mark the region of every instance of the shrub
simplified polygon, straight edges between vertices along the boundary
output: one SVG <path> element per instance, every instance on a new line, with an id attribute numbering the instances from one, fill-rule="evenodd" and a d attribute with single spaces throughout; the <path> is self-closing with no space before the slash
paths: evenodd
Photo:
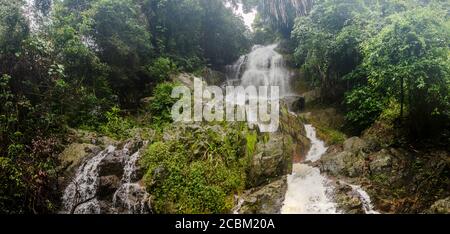
<path id="1" fill-rule="evenodd" d="M 157 59 L 151 64 L 151 65 L 147 67 L 149 74 L 152 78 L 158 82 L 163 82 L 168 80 L 170 75 L 171 74 L 177 71 L 177 68 L 175 64 L 168 58 L 161 57 Z"/>
<path id="2" fill-rule="evenodd" d="M 347 122 L 352 126 L 353 130 L 360 131 L 364 130 L 372 124 L 378 117 L 382 111 L 384 107 L 384 102 L 383 98 L 379 94 L 375 92 L 369 87 L 361 87 L 363 88 L 358 88 L 346 94 L 345 101 L 346 106 L 348 111 L 345 117 Z"/>
<path id="3" fill-rule="evenodd" d="M 106 123 L 100 126 L 100 131 L 105 134 L 111 137 L 118 139 L 124 139 L 128 137 L 129 137 L 129 130 L 134 127 L 133 126 L 132 122 L 120 116 L 120 110 L 121 109 L 116 106 L 106 113 L 106 117 L 107 121 Z"/>
<path id="4" fill-rule="evenodd" d="M 171 111 L 172 106 L 173 106 L 177 100 L 171 97 L 172 90 L 176 84 L 165 82 L 157 85 L 153 92 L 153 98 L 149 106 L 149 110 L 152 116 L 151 119 L 153 125 L 159 126 L 172 122 Z"/>
<path id="5" fill-rule="evenodd" d="M 186 128 L 166 129 L 166 132 L 176 132 L 177 136 L 171 140 L 160 142 L 156 142 L 149 146 L 141 159 L 141 163 L 147 170 L 144 180 L 149 191 L 155 198 L 153 207 L 157 213 L 228 213 L 232 207 L 232 195 L 245 189 L 245 182 L 247 165 L 244 150 L 245 138 L 237 128 L 219 128 L 206 126 L 199 128 Z"/>

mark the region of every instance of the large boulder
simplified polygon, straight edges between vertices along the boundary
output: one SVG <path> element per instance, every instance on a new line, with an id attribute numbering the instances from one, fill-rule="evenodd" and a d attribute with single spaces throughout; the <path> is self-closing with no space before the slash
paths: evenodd
<path id="1" fill-rule="evenodd" d="M 367 144 L 365 141 L 358 137 L 353 137 L 346 140 L 343 145 L 344 146 L 344 150 L 353 153 L 357 153 L 366 149 L 367 145 Z"/>
<path id="2" fill-rule="evenodd" d="M 145 186 L 138 183 L 130 183 L 128 184 L 124 184 L 118 189 L 114 195 L 113 201 L 113 205 L 115 213 L 138 214 L 145 214 L 152 213 L 151 202 L 151 196 L 147 192 Z"/>
<path id="3" fill-rule="evenodd" d="M 112 199 L 114 192 L 119 188 L 121 183 L 121 179 L 118 177 L 114 175 L 110 175 L 108 176 L 103 176 L 99 178 L 99 185 L 97 189 L 97 197 L 101 200 L 107 200 Z"/>
<path id="4" fill-rule="evenodd" d="M 114 151 L 106 156 L 100 163 L 99 166 L 99 175 L 100 177 L 113 175 L 118 177 L 121 178 L 124 172 L 124 165 L 126 158 L 127 154 L 122 151 Z"/>
<path id="5" fill-rule="evenodd" d="M 241 197 L 238 205 L 235 209 L 235 213 L 246 214 L 276 214 L 280 213 L 284 200 L 284 196 L 286 192 L 287 188 L 287 180 L 285 176 L 281 179 L 273 182 L 267 185 L 256 188 L 249 190 Z"/>
<path id="6" fill-rule="evenodd" d="M 297 163 L 303 161 L 310 147 L 310 140 L 306 136 L 305 121 L 302 117 L 289 113 L 287 109 L 283 109 L 281 113 L 280 120 L 280 131 L 284 134 L 291 137 L 294 143 L 293 156 L 292 156 L 294 163 Z"/>
<path id="7" fill-rule="evenodd" d="M 393 157 L 390 152 L 386 149 L 383 149 L 380 151 L 370 155 L 371 160 L 369 164 L 369 167 L 372 174 L 384 174 L 392 172 L 393 162 Z"/>
<path id="8" fill-rule="evenodd" d="M 269 134 L 269 139 L 261 139 L 256 145 L 256 150 L 254 154 L 248 178 L 248 183 L 249 187 L 256 187 L 270 182 L 282 176 L 290 173 L 292 154 L 292 145 L 287 137 L 282 134 Z"/>
<path id="9" fill-rule="evenodd" d="M 59 155 L 59 159 L 61 163 L 61 169 L 63 169 L 67 171 L 72 171 L 80 165 L 85 158 L 89 155 L 94 155 L 101 151 L 101 148 L 97 146 L 91 144 L 83 143 L 74 143 L 65 148 L 65 150 Z"/>
<path id="10" fill-rule="evenodd" d="M 99 177 L 113 175 L 122 178 L 124 171 L 124 167 L 127 160 L 130 157 L 142 147 L 143 143 L 140 139 L 135 139 L 119 144 L 118 149 L 106 155 L 100 163 L 99 166 Z"/>
<path id="11" fill-rule="evenodd" d="M 321 169 L 321 171 L 333 176 L 339 176 L 356 177 L 364 175 L 365 171 L 365 158 L 360 154 L 356 154 L 346 151 L 335 153 L 328 153 L 323 156 L 320 161 L 315 164 Z"/>

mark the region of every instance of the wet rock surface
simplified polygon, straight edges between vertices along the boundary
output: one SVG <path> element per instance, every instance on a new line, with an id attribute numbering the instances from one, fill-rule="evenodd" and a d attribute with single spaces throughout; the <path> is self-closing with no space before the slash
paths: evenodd
<path id="1" fill-rule="evenodd" d="M 292 145 L 288 142 L 291 140 L 282 134 L 270 134 L 268 140 L 262 140 L 257 143 L 256 147 L 256 151 L 253 157 L 252 164 L 250 168 L 248 183 L 247 183 L 249 187 L 256 187 L 261 185 L 266 184 L 282 176 L 290 173 L 290 164 L 292 156 Z"/>
<path id="2" fill-rule="evenodd" d="M 66 175 L 67 186 L 64 191 L 63 202 L 63 213 L 101 213 L 105 214 L 112 213 L 151 213 L 150 197 L 144 186 L 136 182 L 140 180 L 136 176 L 142 176 L 141 170 L 137 164 L 137 160 L 139 156 L 139 151 L 144 146 L 144 142 L 139 139 L 134 139 L 121 143 L 116 147 L 111 145 L 105 149 L 90 145 L 83 151 L 79 150 L 86 144 L 75 144 L 68 147 L 61 157 L 70 159 L 75 158 L 80 158 L 78 165 L 78 169 L 71 174 L 67 170 Z M 77 157 L 70 156 L 77 155 Z"/>
<path id="3" fill-rule="evenodd" d="M 355 137 L 346 140 L 341 147 L 332 147 L 315 165 L 319 167 L 321 171 L 333 177 L 349 181 L 355 181 L 359 184 L 363 184 L 373 200 L 375 208 L 385 213 L 402 213 L 445 212 L 445 198 L 450 195 L 450 181 L 441 178 L 450 178 L 450 153 L 440 150 L 421 151 L 398 147 L 383 147 L 381 143 L 375 142 L 373 137 L 369 138 L 359 138 Z M 348 196 L 338 195 L 337 198 L 346 209 L 351 208 L 352 200 Z M 351 213 L 357 212 L 354 209 L 350 209 Z M 337 189 L 338 194 L 343 189 Z"/>
<path id="4" fill-rule="evenodd" d="M 363 208 L 363 203 L 361 199 L 359 194 L 349 185 L 337 182 L 335 186 L 334 197 L 335 203 L 336 201 L 338 211 L 342 213 L 349 214 L 365 214 L 365 212 Z"/>
<path id="5" fill-rule="evenodd" d="M 280 179 L 266 185 L 246 191 L 243 196 L 240 197 L 240 207 L 237 208 L 236 213 L 243 214 L 276 214 L 280 213 L 281 208 L 283 204 L 284 198 L 287 188 L 287 180 L 285 176 Z"/>

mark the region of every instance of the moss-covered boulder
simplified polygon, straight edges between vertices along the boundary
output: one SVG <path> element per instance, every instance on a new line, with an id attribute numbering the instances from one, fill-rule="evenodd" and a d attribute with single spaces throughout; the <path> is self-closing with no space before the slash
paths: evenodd
<path id="1" fill-rule="evenodd" d="M 66 147 L 64 151 L 60 154 L 58 158 L 60 161 L 61 167 L 60 165 L 60 170 L 71 172 L 75 170 L 82 162 L 88 155 L 94 155 L 101 151 L 102 149 L 101 147 L 93 145 L 94 144 L 80 143 L 73 143 Z"/>
<path id="2" fill-rule="evenodd" d="M 281 134 L 273 133 L 275 134 L 268 134 L 260 138 L 260 139 L 256 145 L 256 150 L 253 155 L 248 178 L 247 181 L 247 188 L 255 187 L 269 183 L 278 178 L 291 172 L 291 168 L 293 148 L 292 139 L 288 136 Z"/>

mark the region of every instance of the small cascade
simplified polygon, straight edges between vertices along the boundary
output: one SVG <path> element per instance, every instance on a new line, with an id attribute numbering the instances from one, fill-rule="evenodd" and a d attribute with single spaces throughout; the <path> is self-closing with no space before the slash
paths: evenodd
<path id="1" fill-rule="evenodd" d="M 253 51 L 248 55 L 245 72 L 243 74 L 241 80 L 241 85 L 245 87 L 250 86 L 278 86 L 280 91 L 280 96 L 282 97 L 286 95 L 289 95 L 290 91 L 289 85 L 290 77 L 289 71 L 285 67 L 285 63 L 281 54 L 277 53 L 275 49 L 278 45 L 276 44 L 262 47 L 254 47 Z"/>
<path id="2" fill-rule="evenodd" d="M 320 160 L 321 156 L 326 153 L 327 149 L 328 149 L 325 145 L 325 143 L 317 138 L 317 136 L 315 128 L 311 125 L 305 125 L 306 135 L 307 133 L 307 138 L 311 140 L 311 147 L 306 157 L 306 161 L 316 162 L 316 161 Z"/>
<path id="3" fill-rule="evenodd" d="M 321 174 L 319 169 L 302 163 L 293 164 L 293 173 L 288 176 L 288 189 L 285 196 L 284 204 L 280 213 L 287 214 L 333 214 L 337 213 L 336 204 L 331 200 L 333 189 L 329 180 Z M 306 160 L 309 161 L 318 161 L 326 151 L 325 143 L 317 138 L 315 128 L 311 125 L 305 125 L 307 136 L 311 141 L 311 148 L 307 155 Z"/>
<path id="4" fill-rule="evenodd" d="M 240 77 L 242 72 L 242 68 L 245 63 L 247 59 L 247 55 L 242 55 L 235 63 L 226 67 L 227 73 L 227 80 L 226 85 L 235 85 L 236 83 L 239 84 L 240 82 Z"/>
<path id="5" fill-rule="evenodd" d="M 140 179 L 138 173 L 138 161 L 140 157 L 140 150 L 134 152 L 135 142 L 131 141 L 123 145 L 122 149 L 117 150 L 115 146 L 110 146 L 82 164 L 76 172 L 75 177 L 66 188 L 62 199 L 63 209 L 62 213 L 88 214 L 111 213 L 123 213 L 136 214 L 149 213 L 150 209 L 149 200 L 150 196 L 146 191 L 145 187 L 138 183 Z M 106 185 L 108 189 L 115 188 L 112 192 L 108 192 L 109 196 L 99 191 L 104 191 L 103 179 L 106 179 L 118 176 L 122 179 Z M 123 167 L 123 173 L 109 170 L 111 168 L 116 168 Z"/>
<path id="6" fill-rule="evenodd" d="M 334 214 L 339 213 L 337 209 L 337 205 L 333 200 L 335 188 L 331 180 L 327 179 L 324 175 L 321 175 L 319 168 L 314 167 L 301 163 L 293 165 L 293 174 L 288 176 L 288 189 L 285 198 L 284 205 L 281 212 L 285 214 Z M 311 148 L 308 153 L 305 161 L 309 161 L 314 162 L 318 161 L 327 150 L 325 143 L 317 138 L 315 128 L 311 125 L 305 125 L 306 133 L 307 137 L 311 140 Z M 371 202 L 370 196 L 363 190 L 361 186 L 352 185 L 340 180 L 340 183 L 350 186 L 361 202 L 363 206 L 363 210 L 365 214 L 379 214 L 374 208 Z"/>
<path id="7" fill-rule="evenodd" d="M 145 211 L 146 206 L 145 202 L 149 199 L 150 195 L 144 190 L 143 190 L 141 185 L 133 182 L 137 180 L 136 175 L 137 169 L 137 164 L 140 157 L 140 150 L 139 150 L 129 157 L 125 163 L 124 169 L 124 173 L 122 179 L 122 184 L 113 195 L 113 207 L 117 209 L 119 203 L 127 208 L 126 212 L 130 214 L 139 214 L 147 213 L 146 209 Z M 144 142 L 144 146 L 148 144 L 148 142 Z"/>
<path id="8" fill-rule="evenodd" d="M 367 214 L 380 214 L 379 212 L 375 211 L 370 197 L 366 191 L 362 189 L 362 187 L 361 186 L 353 185 L 348 185 L 352 187 L 353 191 L 355 191 L 358 195 L 359 193 L 359 197 L 363 205 L 363 209 L 366 215 Z"/>
<path id="9" fill-rule="evenodd" d="M 114 152 L 116 148 L 114 146 L 110 146 L 104 150 L 99 153 L 94 157 L 87 161 L 82 164 L 77 171 L 75 177 L 71 183 L 66 187 L 62 200 L 63 207 L 64 209 L 63 213 L 79 213 L 84 214 L 88 213 L 92 214 L 96 214 L 100 213 L 100 206 L 98 201 L 96 197 L 97 190 L 99 182 L 99 165 L 106 156 Z"/>

